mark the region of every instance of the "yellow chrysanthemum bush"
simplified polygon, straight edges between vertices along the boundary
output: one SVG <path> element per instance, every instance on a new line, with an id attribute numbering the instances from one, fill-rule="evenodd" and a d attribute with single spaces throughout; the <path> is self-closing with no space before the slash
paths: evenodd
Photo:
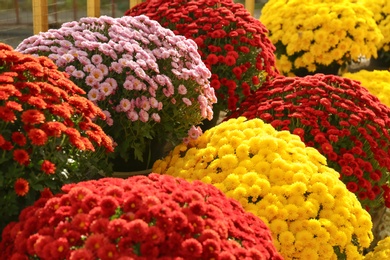
<path id="1" fill-rule="evenodd" d="M 376 246 L 374 250 L 370 252 L 365 256 L 364 260 L 375 260 L 386 259 L 390 259 L 390 237 L 387 237 L 380 241 L 379 242 L 377 246 Z"/>
<path id="2" fill-rule="evenodd" d="M 214 185 L 228 196 L 240 202 L 246 210 L 260 217 L 269 227 L 273 236 L 275 246 L 285 259 L 362 259 L 362 251 L 369 246 L 372 240 L 371 228 L 372 224 L 370 216 L 361 206 L 357 199 L 340 180 L 337 172 L 326 166 L 326 158 L 313 148 L 306 147 L 299 137 L 286 131 L 278 131 L 258 118 L 249 120 L 244 117 L 225 121 L 208 130 L 195 141 L 176 146 L 166 158 L 156 161 L 153 167 L 153 172 L 180 177 L 190 180 L 200 180 Z"/>
<path id="3" fill-rule="evenodd" d="M 338 74 L 338 68 L 345 67 L 352 62 L 359 62 L 362 57 L 368 58 L 377 56 L 377 48 L 382 40 L 383 36 L 370 11 L 362 5 L 348 0 L 337 0 L 333 1 L 317 0 L 300 1 L 294 0 L 269 0 L 263 7 L 260 20 L 269 31 L 268 36 L 276 48 L 277 67 L 284 75 L 295 75 L 299 76 L 332 70 L 331 74 Z"/>
<path id="4" fill-rule="evenodd" d="M 378 53 L 378 58 L 383 60 L 387 66 L 387 68 L 390 68 L 390 1 L 386 0 L 360 0 L 362 4 L 368 8 L 372 12 L 374 16 L 373 16 L 376 22 L 384 37 L 379 46 Z"/>
<path id="5" fill-rule="evenodd" d="M 375 96 L 384 104 L 390 107 L 390 71 L 382 70 L 376 70 L 372 71 L 364 70 L 360 70 L 351 74 L 350 72 L 342 74 L 343 77 L 355 80 L 360 81 L 362 86 L 364 86 L 371 94 Z"/>

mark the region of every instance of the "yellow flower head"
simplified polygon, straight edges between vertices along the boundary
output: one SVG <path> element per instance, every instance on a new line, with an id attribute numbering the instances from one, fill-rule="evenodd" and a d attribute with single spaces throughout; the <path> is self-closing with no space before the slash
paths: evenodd
<path id="1" fill-rule="evenodd" d="M 206 131 L 203 135 L 207 137 L 207 142 L 198 143 L 195 141 L 187 145 L 187 150 L 175 148 L 167 157 L 155 163 L 152 171 L 163 174 L 168 174 L 190 180 L 200 180 L 214 185 L 222 190 L 227 196 L 240 202 L 244 208 L 264 220 L 271 230 L 275 241 L 275 245 L 283 256 L 287 259 L 305 259 L 309 256 L 317 257 L 312 259 L 327 259 L 337 256 L 336 252 L 328 252 L 323 248 L 337 248 L 337 252 L 348 258 L 356 257 L 356 252 L 362 253 L 363 248 L 368 247 L 372 238 L 370 218 L 369 214 L 362 208 L 355 195 L 349 192 L 346 187 L 339 179 L 339 174 L 327 166 L 325 158 L 312 148 L 306 147 L 299 137 L 286 131 L 277 131 L 270 125 L 265 123 L 260 119 L 247 120 L 244 116 L 224 122 Z M 206 150 L 211 150 L 216 151 L 212 160 L 206 163 L 200 162 L 203 169 L 197 165 L 183 171 L 182 166 L 196 158 L 204 158 Z M 236 138 L 233 146 L 225 136 L 229 136 L 233 131 Z M 338 212 L 337 218 L 333 217 L 332 212 Z M 350 215 L 345 212 L 353 212 L 354 218 Z M 175 161 L 170 159 L 179 156 Z M 310 250 L 306 249 L 310 244 Z"/>

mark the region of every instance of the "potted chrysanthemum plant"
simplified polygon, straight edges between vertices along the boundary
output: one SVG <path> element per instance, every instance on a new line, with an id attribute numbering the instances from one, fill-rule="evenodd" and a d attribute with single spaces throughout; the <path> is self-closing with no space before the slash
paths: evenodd
<path id="1" fill-rule="evenodd" d="M 0 260 L 37 258 L 42 259 L 115 259 L 121 260 L 132 259 L 138 260 L 147 259 L 255 259 L 278 260 L 283 259 L 273 246 L 270 231 L 259 218 L 245 211 L 239 203 L 227 197 L 215 187 L 199 182 L 190 183 L 180 178 L 155 174 L 147 176 L 135 176 L 127 179 L 107 178 L 63 186 L 63 192 L 53 197 L 41 199 L 21 213 L 19 221 L 8 225 L 2 235 L 3 239 L 0 243 Z"/>
<path id="2" fill-rule="evenodd" d="M 316 73 L 333 74 L 338 75 L 352 63 L 359 63 L 363 60 L 377 57 L 377 51 L 384 36 L 375 21 L 371 12 L 363 5 L 355 1 L 343 0 L 327 1 L 321 0 L 299 1 L 269 0 L 263 7 L 260 20 L 269 31 L 268 36 L 276 48 L 276 63 L 278 68 L 284 75 L 293 76 L 303 76 Z"/>
<path id="3" fill-rule="evenodd" d="M 237 109 L 244 98 L 261 86 L 263 82 L 279 73 L 275 67 L 274 47 L 268 38 L 265 26 L 252 16 L 242 4 L 235 3 L 231 0 L 191 0 L 187 1 L 175 0 L 148 0 L 135 6 L 126 12 L 126 15 L 137 15 L 144 14 L 157 21 L 163 26 L 169 28 L 178 34 L 193 40 L 197 43 L 199 53 L 203 61 L 212 73 L 211 80 L 211 85 L 215 91 L 219 102 L 213 106 L 217 116 L 220 110 L 229 114 Z"/>
<path id="4" fill-rule="evenodd" d="M 373 17 L 384 37 L 380 43 L 378 50 L 378 58 L 371 58 L 370 63 L 370 68 L 380 70 L 390 70 L 390 33 L 389 35 L 390 27 L 390 2 L 386 0 L 377 0 L 373 1 L 367 0 L 359 0 L 358 2 L 362 4 L 373 13 Z"/>
<path id="5" fill-rule="evenodd" d="M 326 158 L 313 148 L 305 146 L 298 136 L 286 131 L 278 131 L 258 118 L 250 119 L 240 118 L 227 120 L 208 130 L 195 141 L 175 147 L 168 156 L 154 164 L 153 171 L 161 174 L 184 178 L 193 181 L 197 180 L 214 185 L 229 197 L 238 201 L 248 211 L 261 218 L 270 229 L 276 248 L 285 259 L 362 259 L 365 248 L 368 248 L 372 240 L 372 225 L 370 215 L 363 209 L 356 196 L 348 190 L 345 184 L 339 180 L 339 173 L 326 165 Z"/>
<path id="6" fill-rule="evenodd" d="M 0 230 L 9 222 L 17 217 L 22 209 L 30 205 L 43 193 L 58 192 L 61 186 L 66 183 L 81 181 L 99 177 L 98 172 L 105 169 L 107 152 L 113 152 L 113 144 L 111 139 L 105 134 L 101 128 L 91 120 L 97 116 L 104 118 L 103 112 L 95 105 L 83 96 L 85 92 L 69 80 L 66 74 L 59 71 L 54 63 L 46 57 L 35 57 L 14 51 L 11 47 L 0 43 L 0 198 Z"/>
<path id="7" fill-rule="evenodd" d="M 86 91 L 89 100 L 93 102 L 102 109 L 106 116 L 106 121 L 96 121 L 113 139 L 117 145 L 112 156 L 114 171 L 133 171 L 149 169 L 154 161 L 162 156 L 165 144 L 175 144 L 187 137 L 196 138 L 202 131 L 195 126 L 205 119 L 213 117 L 212 104 L 216 102 L 214 91 L 209 84 L 211 74 L 201 59 L 195 42 L 175 34 L 171 30 L 164 28 L 157 22 L 143 16 L 114 18 L 103 16 L 96 18 L 85 18 L 64 24 L 58 29 L 53 29 L 25 39 L 16 49 L 21 52 L 47 56 L 55 62 L 59 68 L 68 74 L 73 82 Z"/>

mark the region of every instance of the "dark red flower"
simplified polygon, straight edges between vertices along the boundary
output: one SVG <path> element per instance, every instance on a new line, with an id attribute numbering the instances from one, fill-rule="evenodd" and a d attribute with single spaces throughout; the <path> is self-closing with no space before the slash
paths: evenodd
<path id="1" fill-rule="evenodd" d="M 15 183 L 14 186 L 15 193 L 19 196 L 24 196 L 28 193 L 29 189 L 29 184 L 26 180 L 22 178 L 18 178 Z"/>

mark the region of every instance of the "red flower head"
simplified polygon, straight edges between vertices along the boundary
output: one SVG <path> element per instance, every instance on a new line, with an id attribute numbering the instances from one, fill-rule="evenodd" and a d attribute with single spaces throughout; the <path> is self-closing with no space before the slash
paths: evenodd
<path id="1" fill-rule="evenodd" d="M 15 193 L 19 196 L 24 196 L 28 193 L 29 189 L 29 184 L 25 179 L 19 178 L 18 178 L 15 183 L 14 186 Z"/>
<path id="2" fill-rule="evenodd" d="M 349 190 L 356 193 L 363 205 L 370 208 L 374 208 L 384 203 L 389 205 L 390 198 L 384 197 L 378 192 L 371 192 L 371 186 L 387 187 L 390 167 L 390 135 L 388 131 L 390 124 L 390 108 L 379 102 L 378 98 L 372 95 L 356 81 L 332 75 L 315 74 L 317 75 L 302 77 L 278 77 L 265 83 L 255 94 L 247 98 L 239 109 L 232 117 L 244 116 L 249 119 L 258 117 L 271 124 L 278 130 L 286 129 L 299 136 L 304 143 L 319 150 L 328 160 L 328 165 L 340 173 L 341 180 L 348 185 Z"/>
<path id="3" fill-rule="evenodd" d="M 258 20 L 251 16 L 242 4 L 236 4 L 231 0 L 192 0 L 188 1 L 148 0 L 128 10 L 125 14 L 130 16 L 145 15 L 177 33 L 190 39 L 194 40 L 198 47 L 198 51 L 202 59 L 213 75 L 219 76 L 212 79 L 211 85 L 216 91 L 218 102 L 214 106 L 215 111 L 224 110 L 230 112 L 235 111 L 244 98 L 257 89 L 267 79 L 274 77 L 278 72 L 275 67 L 274 46 L 267 37 L 267 29 Z M 237 88 L 232 89 L 227 82 L 232 81 Z"/>
<path id="4" fill-rule="evenodd" d="M 197 181 L 191 183 L 182 179 L 152 173 L 148 176 L 139 176 L 125 179 L 106 178 L 63 186 L 63 193 L 46 199 L 45 203 L 38 202 L 26 209 L 24 216 L 19 222 L 10 224 L 5 228 L 0 248 L 4 254 L 0 255 L 0 260 L 38 256 L 47 259 L 54 257 L 64 259 L 179 259 L 206 259 L 210 258 L 223 259 L 227 254 L 234 259 L 270 259 L 281 260 L 282 258 L 273 245 L 270 232 L 263 222 L 252 214 L 245 211 L 239 203 L 228 198 L 214 186 Z M 98 205 L 88 212 L 68 211 L 68 214 L 58 215 L 62 201 L 69 201 L 69 207 L 74 207 L 89 199 L 93 195 Z M 125 206 L 135 212 L 135 218 L 128 218 L 129 212 L 124 211 Z M 50 216 L 50 220 L 42 222 L 38 221 L 37 213 L 41 216 Z M 102 207 L 101 214 L 96 214 L 98 207 Z M 142 205 L 131 207 L 133 202 Z M 151 216 L 146 220 L 141 218 L 146 215 Z M 234 241 L 235 247 L 230 244 Z"/>

